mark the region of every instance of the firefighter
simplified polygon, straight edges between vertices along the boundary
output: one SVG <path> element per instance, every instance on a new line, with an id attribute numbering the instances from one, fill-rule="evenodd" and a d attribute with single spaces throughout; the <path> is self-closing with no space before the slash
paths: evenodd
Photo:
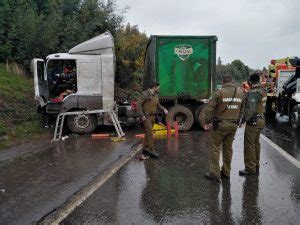
<path id="1" fill-rule="evenodd" d="M 148 90 L 144 91 L 138 99 L 137 108 L 138 113 L 139 113 L 141 118 L 141 122 L 143 123 L 145 131 L 145 136 L 143 144 L 143 153 L 144 153 L 154 158 L 158 158 L 159 154 L 155 151 L 154 147 L 153 132 L 153 127 L 155 120 L 155 114 L 157 111 L 157 109 L 162 110 L 167 116 L 168 112 L 167 109 L 160 104 L 158 95 L 160 86 L 158 82 L 153 82 L 150 86 Z"/>
<path id="2" fill-rule="evenodd" d="M 249 91 L 247 95 L 246 101 L 244 118 L 243 119 L 246 123 L 244 138 L 244 159 L 245 169 L 240 171 L 239 170 L 239 175 L 243 176 L 248 175 L 255 175 L 259 173 L 260 149 L 260 141 L 259 143 L 260 134 L 265 125 L 265 121 L 264 117 L 265 107 L 267 99 L 267 93 L 262 87 L 260 83 L 260 77 L 258 73 L 255 73 L 250 76 L 249 81 L 251 89 Z"/>
<path id="3" fill-rule="evenodd" d="M 206 108 L 202 111 L 200 116 L 201 122 L 206 130 L 208 128 L 210 123 L 212 123 L 213 128 L 211 132 L 210 143 L 210 153 L 209 172 L 205 174 L 205 178 L 221 182 L 220 177 L 225 178 L 229 178 L 230 176 L 232 153 L 232 145 L 237 128 L 238 128 L 239 122 L 242 116 L 244 103 L 244 95 L 241 89 L 236 87 L 233 83 L 232 77 L 229 73 L 223 76 L 223 83 L 222 88 L 214 92 Z M 221 171 L 219 166 L 220 150 L 222 145 L 223 159 L 223 165 Z"/>

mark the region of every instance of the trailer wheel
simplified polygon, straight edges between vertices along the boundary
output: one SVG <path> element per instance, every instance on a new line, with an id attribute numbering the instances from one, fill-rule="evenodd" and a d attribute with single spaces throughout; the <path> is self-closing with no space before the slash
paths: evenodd
<path id="1" fill-rule="evenodd" d="M 275 119 L 276 115 L 276 113 L 273 109 L 273 99 L 268 97 L 267 99 L 266 106 L 266 110 L 265 114 L 267 118 L 273 120 L 271 119 Z"/>
<path id="2" fill-rule="evenodd" d="M 85 134 L 93 132 L 96 129 L 97 125 L 97 118 L 95 115 L 87 114 L 79 114 L 81 115 L 76 115 L 68 116 L 67 119 L 67 124 L 71 132 L 79 134 Z"/>
<path id="3" fill-rule="evenodd" d="M 300 120 L 298 110 L 298 106 L 296 106 L 298 105 L 294 106 L 290 115 L 290 121 L 291 125 L 294 130 L 298 129 L 300 126 Z"/>
<path id="4" fill-rule="evenodd" d="M 168 114 L 166 118 L 166 121 L 171 123 L 173 126 L 173 122 L 176 121 L 178 122 L 180 131 L 188 131 L 192 126 L 194 122 L 194 117 L 192 112 L 191 111 L 191 110 L 184 106 L 180 105 L 176 105 L 170 109 Z"/>
<path id="5" fill-rule="evenodd" d="M 265 115 L 266 117 L 267 118 L 272 120 L 276 118 L 276 112 L 274 111 L 266 111 Z"/>
<path id="6" fill-rule="evenodd" d="M 207 106 L 207 104 L 203 104 L 201 105 L 196 109 L 195 114 L 195 120 L 200 127 L 202 128 L 203 126 L 203 124 L 201 124 L 200 114 L 203 109 Z"/>

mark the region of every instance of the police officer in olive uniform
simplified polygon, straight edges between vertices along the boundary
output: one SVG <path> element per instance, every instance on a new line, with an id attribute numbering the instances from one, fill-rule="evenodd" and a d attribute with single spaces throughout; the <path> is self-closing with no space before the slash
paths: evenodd
<path id="1" fill-rule="evenodd" d="M 145 132 L 145 136 L 143 146 L 143 153 L 147 154 L 152 157 L 158 159 L 159 155 L 154 149 L 153 131 L 153 127 L 155 120 L 155 115 L 157 111 L 157 109 L 162 110 L 166 114 L 168 113 L 167 109 L 160 104 L 158 95 L 159 89 L 159 83 L 157 82 L 153 82 L 150 86 L 150 88 L 142 93 L 138 100 L 137 106 L 137 110 L 140 115 L 142 121 L 144 126 Z"/>
<path id="2" fill-rule="evenodd" d="M 210 159 L 209 172 L 204 176 L 208 179 L 213 180 L 220 182 L 220 177 L 225 178 L 229 178 L 230 176 L 232 153 L 232 145 L 236 131 L 243 113 L 244 101 L 244 95 L 241 89 L 236 87 L 233 83 L 232 77 L 229 73 L 223 76 L 223 84 L 221 89 L 214 92 L 211 98 L 208 103 L 207 107 L 201 112 L 200 120 L 206 130 L 210 123 L 212 123 L 213 128 L 211 132 L 210 151 Z M 220 150 L 222 146 L 223 158 L 223 165 L 221 171 L 219 166 Z"/>
<path id="3" fill-rule="evenodd" d="M 244 159 L 245 169 L 238 172 L 242 176 L 251 175 L 255 175 L 259 173 L 260 149 L 260 141 L 259 143 L 260 134 L 265 125 L 265 121 L 264 117 L 265 107 L 267 99 L 267 93 L 262 87 L 260 83 L 260 77 L 258 73 L 254 73 L 249 77 L 250 88 L 251 88 L 247 95 L 246 99 L 245 112 L 243 120 L 246 124 L 244 138 Z"/>

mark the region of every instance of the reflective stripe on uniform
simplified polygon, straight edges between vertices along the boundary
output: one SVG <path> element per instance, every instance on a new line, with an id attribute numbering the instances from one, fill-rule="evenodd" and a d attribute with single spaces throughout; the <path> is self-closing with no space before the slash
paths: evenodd
<path id="1" fill-rule="evenodd" d="M 240 102 L 241 104 L 242 100 L 241 98 L 223 98 L 223 100 L 222 98 L 223 102 Z"/>

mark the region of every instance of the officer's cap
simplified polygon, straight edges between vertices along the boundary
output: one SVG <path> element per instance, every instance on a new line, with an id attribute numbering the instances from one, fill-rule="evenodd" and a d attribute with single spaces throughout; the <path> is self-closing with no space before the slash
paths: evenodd
<path id="1" fill-rule="evenodd" d="M 255 72 L 256 73 L 251 74 L 249 78 L 249 82 L 252 84 L 256 84 L 260 82 L 260 77 L 259 73 Z"/>
<path id="2" fill-rule="evenodd" d="M 233 81 L 233 78 L 231 74 L 226 74 L 222 76 L 223 83 L 228 83 Z"/>

